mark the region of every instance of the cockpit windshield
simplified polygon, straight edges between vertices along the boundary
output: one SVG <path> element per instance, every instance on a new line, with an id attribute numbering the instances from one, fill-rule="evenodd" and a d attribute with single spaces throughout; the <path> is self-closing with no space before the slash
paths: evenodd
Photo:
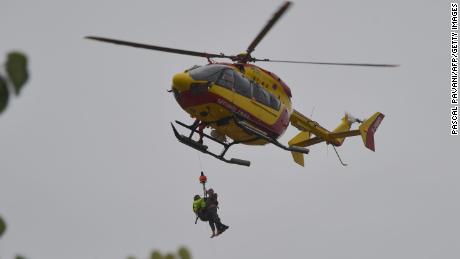
<path id="1" fill-rule="evenodd" d="M 209 65 L 193 68 L 191 70 L 187 71 L 194 80 L 205 80 L 215 82 L 217 81 L 219 77 L 222 70 L 226 68 L 227 68 L 227 66 L 215 64 L 211 64 Z"/>

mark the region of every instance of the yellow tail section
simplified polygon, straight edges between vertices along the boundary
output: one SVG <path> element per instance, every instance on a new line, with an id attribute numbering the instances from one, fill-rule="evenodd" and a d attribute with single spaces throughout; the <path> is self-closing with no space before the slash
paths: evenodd
<path id="1" fill-rule="evenodd" d="M 373 115 L 373 116 L 366 120 L 359 126 L 359 130 L 363 140 L 365 146 L 369 149 L 373 151 L 375 151 L 374 135 L 381 122 L 385 116 L 382 113 L 378 112 Z"/>
<path id="2" fill-rule="evenodd" d="M 293 146 L 305 147 L 308 140 L 310 140 L 310 132 L 302 131 L 301 132 L 297 134 L 294 138 L 289 141 L 288 144 L 290 147 Z M 303 166 L 304 166 L 304 155 L 303 153 L 295 152 L 291 152 L 292 155 L 295 162 L 300 165 Z"/>
<path id="3" fill-rule="evenodd" d="M 345 115 L 342 119 L 340 124 L 334 129 L 333 133 L 347 132 L 351 129 L 352 123 L 357 122 L 358 120 L 348 114 L 345 114 Z M 345 137 L 337 138 L 335 138 L 336 143 L 338 143 L 338 146 L 342 145 L 346 137 L 345 135 Z"/>
<path id="4" fill-rule="evenodd" d="M 302 131 L 288 142 L 289 146 L 307 147 L 324 141 L 328 144 L 331 144 L 335 146 L 339 146 L 343 144 L 345 138 L 353 136 L 361 135 L 364 143 L 366 147 L 374 151 L 375 151 L 374 139 L 374 135 L 377 129 L 384 117 L 382 113 L 377 112 L 370 118 L 364 121 L 364 122 L 357 119 L 348 114 L 343 117 L 340 124 L 331 132 L 321 126 L 315 121 L 308 118 L 302 114 L 294 110 L 290 120 L 292 125 Z M 295 152 L 291 152 L 294 160 L 298 164 L 304 167 L 304 158 L 302 153 Z M 362 123 L 357 130 L 351 130 L 351 125 L 356 122 Z"/>

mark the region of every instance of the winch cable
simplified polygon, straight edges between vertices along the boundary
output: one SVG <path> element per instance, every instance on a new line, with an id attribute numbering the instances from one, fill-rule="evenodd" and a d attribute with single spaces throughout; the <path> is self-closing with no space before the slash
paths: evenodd
<path id="1" fill-rule="evenodd" d="M 200 152 L 196 151 L 197 153 L 198 158 L 200 167 L 200 171 L 203 171 L 202 160 L 201 162 Z"/>

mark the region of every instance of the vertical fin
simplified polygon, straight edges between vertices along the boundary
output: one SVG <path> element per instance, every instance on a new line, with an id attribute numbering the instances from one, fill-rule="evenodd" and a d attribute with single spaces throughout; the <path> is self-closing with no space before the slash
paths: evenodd
<path id="1" fill-rule="evenodd" d="M 361 134 L 364 144 L 367 148 L 375 152 L 375 148 L 374 135 L 378 128 L 385 115 L 379 112 L 376 112 L 373 116 L 366 120 L 359 126 L 359 130 Z"/>

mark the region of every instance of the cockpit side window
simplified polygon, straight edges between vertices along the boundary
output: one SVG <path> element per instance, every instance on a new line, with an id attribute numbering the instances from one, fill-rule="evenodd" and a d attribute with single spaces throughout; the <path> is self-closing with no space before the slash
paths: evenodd
<path id="1" fill-rule="evenodd" d="M 274 95 L 270 93 L 265 89 L 257 84 L 253 82 L 251 83 L 252 87 L 252 98 L 258 102 L 279 111 L 280 106 L 280 103 L 279 99 L 274 96 Z"/>
<path id="2" fill-rule="evenodd" d="M 270 107 L 271 107 L 276 110 L 279 110 L 280 106 L 280 100 L 274 96 L 275 95 L 270 94 Z"/>
<path id="3" fill-rule="evenodd" d="M 222 75 L 218 81 L 217 84 L 229 89 L 233 89 L 235 81 L 234 77 L 234 73 L 233 70 L 229 69 L 225 69 L 222 74 Z"/>
<path id="4" fill-rule="evenodd" d="M 253 96 L 257 102 L 261 103 L 267 106 L 270 106 L 270 96 L 268 92 L 257 84 L 254 83 L 252 84 L 253 88 Z"/>
<path id="5" fill-rule="evenodd" d="M 234 73 L 235 75 L 235 83 L 234 88 L 236 92 L 246 97 L 251 98 L 251 85 L 249 81 L 241 75 L 238 73 Z"/>

